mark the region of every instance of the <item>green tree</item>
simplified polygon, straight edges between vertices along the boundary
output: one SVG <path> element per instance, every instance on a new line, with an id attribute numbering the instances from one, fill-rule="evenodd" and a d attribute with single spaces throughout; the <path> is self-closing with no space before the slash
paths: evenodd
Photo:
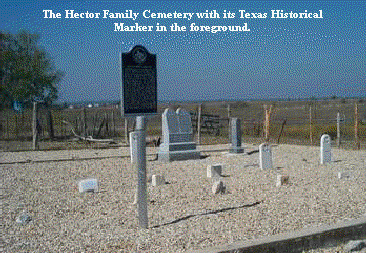
<path id="1" fill-rule="evenodd" d="M 22 31 L 15 35 L 8 33 L 0 32 L 0 109 L 6 107 L 11 107 L 14 101 L 21 102 L 25 107 L 35 101 L 43 103 L 47 109 L 48 129 L 50 138 L 54 138 L 52 115 L 50 109 L 51 103 L 57 99 L 57 85 L 60 81 L 63 75 L 61 71 L 56 70 L 50 58 L 45 51 L 38 46 L 40 36 L 35 34 L 31 34 L 25 31 Z"/>
<path id="2" fill-rule="evenodd" d="M 29 104 L 34 101 L 45 102 L 48 106 L 57 99 L 57 86 L 63 75 L 63 73 L 55 69 L 50 58 L 45 51 L 38 46 L 39 39 L 39 35 L 29 33 L 25 31 L 22 31 L 17 34 L 13 35 L 9 33 L 0 32 L 0 100 L 3 107 L 8 107 L 16 100 L 25 104 Z"/>

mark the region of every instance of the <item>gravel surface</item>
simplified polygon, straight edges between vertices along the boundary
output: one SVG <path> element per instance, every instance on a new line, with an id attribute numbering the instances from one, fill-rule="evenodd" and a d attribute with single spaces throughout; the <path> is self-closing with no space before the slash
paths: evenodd
<path id="1" fill-rule="evenodd" d="M 245 144 L 247 154 L 234 155 L 226 153 L 227 145 L 201 146 L 201 150 L 212 150 L 208 152 L 201 152 L 206 158 L 198 160 L 180 161 L 165 163 L 153 161 L 154 155 L 148 156 L 147 169 L 148 175 L 157 174 L 164 176 L 168 184 L 157 187 L 148 184 L 148 206 L 149 230 L 139 230 L 136 215 L 136 208 L 133 204 L 137 173 L 131 167 L 128 148 L 101 150 L 93 150 L 1 153 L 0 163 L 2 213 L 1 218 L 2 241 L 0 245 L 0 252 L 183 252 L 281 233 L 321 224 L 331 224 L 338 221 L 357 218 L 366 213 L 366 150 L 354 151 L 333 149 L 333 163 L 326 165 L 319 165 L 319 147 L 281 145 L 273 147 L 274 168 L 269 170 L 261 170 L 258 165 L 259 152 L 249 152 L 258 149 L 257 146 Z M 213 164 L 223 164 L 223 181 L 226 186 L 226 193 L 214 195 L 212 191 L 213 180 L 207 177 L 206 167 Z M 96 193 L 78 193 L 77 181 L 89 177 L 97 178 L 100 182 L 100 191 Z M 32 219 L 27 225 L 20 225 L 16 223 L 17 216 L 25 210 Z M 278 174 L 289 175 L 289 184 L 276 188 L 276 178 Z M 352 176 L 347 179 L 338 179 L 337 174 L 342 171 L 349 171 Z M 155 148 L 148 148 L 148 153 L 156 152 Z"/>

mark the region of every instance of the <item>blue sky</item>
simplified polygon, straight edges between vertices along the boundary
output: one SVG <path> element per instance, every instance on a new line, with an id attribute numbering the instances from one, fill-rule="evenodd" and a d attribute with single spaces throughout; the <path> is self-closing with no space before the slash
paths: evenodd
<path id="1" fill-rule="evenodd" d="M 40 44 L 51 56 L 57 68 L 63 71 L 65 75 L 59 87 L 59 101 L 85 101 L 120 100 L 121 75 L 120 64 L 120 53 L 129 51 L 134 45 L 140 44 L 144 46 L 152 53 L 157 55 L 158 100 L 232 100 L 325 97 L 335 96 L 342 97 L 366 97 L 366 4 L 362 1 L 288 1 L 114 1 L 64 1 L 60 2 L 36 1 L 5 1 L 0 10 L 0 30 L 15 33 L 22 29 L 39 34 L 41 38 Z M 216 10 L 221 18 L 209 19 L 200 19 L 195 16 L 190 20 L 182 19 L 160 19 L 146 18 L 142 16 L 145 9 L 152 13 L 199 13 Z M 114 23 L 123 23 L 128 26 L 137 24 L 155 27 L 157 23 L 167 27 L 167 32 L 128 32 L 114 31 Z M 192 22 L 197 26 L 242 26 L 246 23 L 250 31 L 240 32 L 199 32 L 189 31 Z M 297 13 L 317 13 L 322 10 L 322 18 L 300 19 L 291 18 L 283 19 L 271 18 L 271 10 L 280 10 Z M 128 9 L 139 14 L 136 20 L 103 18 L 103 10 L 108 10 L 112 13 L 125 13 Z M 65 19 L 65 10 L 73 10 L 77 13 L 101 13 L 99 19 Z M 240 18 L 240 9 L 248 13 L 267 13 L 267 18 Z M 51 10 L 62 15 L 60 19 L 44 18 L 44 10 Z M 169 27 L 174 23 L 188 28 L 186 32 L 172 32 Z M 236 17 L 229 19 L 223 18 L 224 11 L 234 13 Z"/>

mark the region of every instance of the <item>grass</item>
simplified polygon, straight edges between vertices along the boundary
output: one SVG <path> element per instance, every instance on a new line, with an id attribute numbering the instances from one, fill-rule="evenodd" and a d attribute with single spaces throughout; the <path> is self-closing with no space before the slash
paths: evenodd
<path id="1" fill-rule="evenodd" d="M 271 113 L 270 142 L 276 142 L 280 134 L 283 120 L 288 120 L 282 131 L 280 143 L 294 143 L 306 145 L 310 145 L 310 122 L 309 118 L 310 106 L 312 107 L 312 130 L 313 144 L 318 144 L 321 134 L 328 133 L 334 141 L 337 135 L 337 128 L 335 120 L 338 111 L 346 119 L 341 125 L 341 136 L 345 147 L 351 148 L 355 138 L 354 127 L 354 104 L 357 100 L 343 100 L 308 101 L 219 101 L 202 103 L 202 114 L 219 115 L 222 119 L 222 126 L 219 135 L 209 135 L 203 130 L 201 144 L 215 144 L 228 143 L 228 114 L 232 117 L 237 117 L 241 119 L 242 125 L 243 142 L 253 140 L 260 142 L 264 140 L 263 126 L 264 114 L 264 105 L 273 105 L 272 115 Z M 42 127 L 40 133 L 40 147 L 46 149 L 53 149 L 94 148 L 101 144 L 71 143 L 65 140 L 72 138 L 71 127 L 80 135 L 92 136 L 96 138 L 113 138 L 119 143 L 124 143 L 125 130 L 125 120 L 121 116 L 120 110 L 115 108 L 87 108 L 84 115 L 84 109 L 55 109 L 51 110 L 53 121 L 54 131 L 57 141 L 50 141 L 47 112 L 44 108 L 39 110 L 39 120 Z M 29 109 L 18 115 L 11 110 L 0 110 L 0 138 L 3 150 L 26 150 L 31 148 L 32 130 L 32 111 Z M 161 114 L 168 106 L 174 109 L 182 107 L 191 112 L 198 112 L 199 102 L 171 102 L 169 103 L 160 103 L 158 107 L 158 115 L 149 119 L 147 130 L 147 136 L 161 136 Z M 362 148 L 366 145 L 366 102 L 361 102 L 358 107 L 359 113 L 358 137 Z M 129 132 L 134 128 L 130 119 Z M 64 120 L 71 124 L 63 124 Z M 85 116 L 86 118 L 86 133 L 85 130 Z M 230 103 L 230 111 L 227 110 Z"/>

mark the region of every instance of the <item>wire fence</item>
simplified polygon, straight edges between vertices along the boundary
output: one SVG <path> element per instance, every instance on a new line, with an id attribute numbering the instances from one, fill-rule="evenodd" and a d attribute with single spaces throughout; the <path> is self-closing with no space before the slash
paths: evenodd
<path id="1" fill-rule="evenodd" d="M 269 101 L 241 102 L 170 103 L 161 103 L 158 107 L 158 115 L 148 120 L 147 135 L 151 137 L 161 136 L 161 115 L 165 109 L 169 107 L 175 109 L 182 107 L 191 112 L 193 129 L 199 144 L 210 144 L 229 143 L 229 118 L 235 117 L 241 119 L 242 136 L 243 142 L 250 141 L 260 142 L 267 141 L 274 143 L 298 143 L 308 145 L 318 145 L 321 135 L 327 133 L 339 146 L 361 148 L 365 148 L 366 138 L 366 103 L 362 100 L 327 100 L 323 101 L 286 101 L 273 102 Z M 114 106 L 105 107 L 72 109 L 46 108 L 39 108 L 37 115 L 37 129 L 39 141 L 49 143 L 53 141 L 74 140 L 76 136 L 91 137 L 95 139 L 113 138 L 118 143 L 128 143 L 127 134 L 133 130 L 133 122 L 122 117 L 120 110 Z M 26 109 L 21 113 L 17 113 L 13 110 L 8 109 L 0 111 L 1 118 L 0 123 L 0 141 L 9 143 L 16 142 L 19 149 L 25 150 L 30 149 L 28 142 L 32 141 L 32 109 Z M 198 136 L 198 115 L 201 115 L 201 134 Z M 44 145 L 44 150 L 48 147 Z"/>

